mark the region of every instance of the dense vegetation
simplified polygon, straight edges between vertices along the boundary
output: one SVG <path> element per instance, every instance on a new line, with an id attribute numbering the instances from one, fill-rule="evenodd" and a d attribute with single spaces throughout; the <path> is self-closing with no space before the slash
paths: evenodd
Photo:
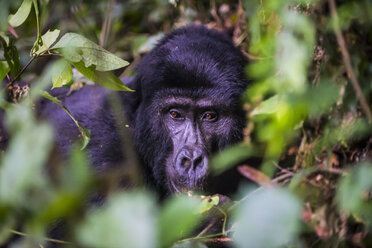
<path id="1" fill-rule="evenodd" d="M 211 244 L 225 244 L 237 247 L 368 247 L 372 245 L 372 167 L 371 163 L 372 43 L 372 1 L 332 0 L 313 1 L 309 0 L 213 1 L 100 1 L 0 0 L 0 77 L 1 81 L 0 114 L 0 141 L 8 140 L 8 146 L 0 151 L 0 244 L 16 247 L 39 247 L 54 243 L 75 247 L 201 247 Z M 222 204 L 219 196 L 174 196 L 159 202 L 154 193 L 142 187 L 134 165 L 120 174 L 115 171 L 99 175 L 91 170 L 83 149 L 89 141 L 89 131 L 75 121 L 83 139 L 72 151 L 68 162 L 63 162 L 54 154 L 51 125 L 35 118 L 34 103 L 43 96 L 64 107 L 61 103 L 45 91 L 53 87 L 71 87 L 71 92 L 93 82 L 115 90 L 128 90 L 116 76 L 130 76 L 143 54 L 150 50 L 161 35 L 174 28 L 190 23 L 199 23 L 228 32 L 251 61 L 246 72 L 252 83 L 242 98 L 248 119 L 243 142 L 214 156 L 211 171 L 217 175 L 235 165 L 246 178 L 230 204 Z M 103 187 L 107 195 L 106 205 L 87 209 L 87 195 Z M 51 240 L 46 231 L 55 224 L 58 219 L 69 231 L 68 240 Z M 117 186 L 122 177 L 130 178 L 136 186 L 131 189 L 121 189 Z M 259 158 L 260 163 L 246 164 L 251 157 Z M 222 221 L 210 223 L 211 216 L 217 216 Z M 201 222 L 206 223 L 200 231 L 196 228 Z"/>

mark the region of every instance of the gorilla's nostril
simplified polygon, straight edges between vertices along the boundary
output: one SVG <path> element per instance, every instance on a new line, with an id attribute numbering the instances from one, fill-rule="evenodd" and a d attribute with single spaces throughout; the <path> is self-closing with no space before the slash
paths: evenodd
<path id="1" fill-rule="evenodd" d="M 204 157 L 201 156 L 197 157 L 194 161 L 194 168 L 198 167 L 198 166 L 202 165 L 203 159 L 203 158 Z"/>
<path id="2" fill-rule="evenodd" d="M 191 163 L 190 159 L 189 159 L 185 157 L 183 158 L 182 158 L 181 162 L 181 166 L 185 168 L 189 168 L 191 165 Z"/>

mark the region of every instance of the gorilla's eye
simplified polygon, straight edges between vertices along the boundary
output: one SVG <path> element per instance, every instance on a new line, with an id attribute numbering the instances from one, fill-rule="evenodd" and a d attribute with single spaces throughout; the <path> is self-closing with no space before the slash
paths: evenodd
<path id="1" fill-rule="evenodd" d="M 205 112 L 202 117 L 203 120 L 212 121 L 216 119 L 217 117 L 217 113 L 209 111 L 207 112 Z"/>
<path id="2" fill-rule="evenodd" d="M 173 110 L 170 110 L 169 113 L 172 118 L 177 119 L 181 118 L 181 114 L 177 111 Z"/>

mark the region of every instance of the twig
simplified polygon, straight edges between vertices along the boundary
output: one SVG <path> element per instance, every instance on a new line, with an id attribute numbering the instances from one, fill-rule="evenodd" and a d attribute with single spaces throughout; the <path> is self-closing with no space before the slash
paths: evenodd
<path id="1" fill-rule="evenodd" d="M 213 238 L 221 236 L 224 236 L 233 231 L 229 230 L 224 233 L 219 233 L 203 236 L 197 237 L 193 237 L 180 240 L 175 243 L 181 243 L 186 241 L 195 240 L 208 239 L 206 240 Z"/>
<path id="2" fill-rule="evenodd" d="M 333 27 L 337 40 L 337 42 L 341 50 L 342 55 L 345 66 L 348 74 L 352 83 L 352 84 L 362 108 L 366 115 L 370 123 L 372 123 L 372 113 L 368 105 L 364 95 L 359 84 L 353 68 L 352 65 L 349 52 L 348 52 L 344 38 L 340 29 L 339 24 L 338 16 L 336 8 L 335 0 L 328 0 L 329 6 L 333 20 Z"/>
<path id="3" fill-rule="evenodd" d="M 113 8 L 116 2 L 116 0 L 110 0 L 108 4 L 107 9 L 105 15 L 105 19 L 102 25 L 101 33 L 99 42 L 101 47 L 104 47 L 108 39 L 109 34 L 111 25 L 111 21 L 112 17 L 111 16 Z"/>
<path id="4" fill-rule="evenodd" d="M 55 243 L 66 244 L 72 244 L 71 242 L 60 240 L 49 238 L 42 238 L 46 241 Z M 11 233 L 21 236 L 27 237 L 32 236 L 32 235 L 21 232 L 14 230 L 10 230 Z"/>
<path id="5" fill-rule="evenodd" d="M 201 237 L 203 235 L 213 227 L 216 223 L 218 219 L 215 219 L 207 225 L 196 237 Z"/>
<path id="6" fill-rule="evenodd" d="M 219 238 L 205 239 L 204 242 L 232 242 L 233 240 L 232 238 L 222 237 L 224 238 Z"/>
<path id="7" fill-rule="evenodd" d="M 7 88 L 13 84 L 20 76 L 27 68 L 33 61 L 33 60 L 37 58 L 37 56 L 32 56 L 30 60 L 28 62 L 22 69 L 15 77 L 15 78 L 8 83 L 5 88 Z"/>
<path id="8" fill-rule="evenodd" d="M 327 167 L 324 165 L 318 165 L 317 168 L 318 170 L 331 173 L 332 174 L 344 175 L 346 172 L 344 170 L 336 168 L 328 167 Z"/>
<path id="9" fill-rule="evenodd" d="M 281 172 L 285 172 L 285 173 L 293 175 L 294 173 L 280 166 L 278 163 L 274 162 L 273 161 L 274 166 L 280 170 Z"/>
<path id="10" fill-rule="evenodd" d="M 216 233 L 218 234 L 213 234 L 204 236 L 194 237 L 183 239 L 176 242 L 177 243 L 181 243 L 187 241 L 194 240 L 207 239 L 221 236 L 224 234 L 222 233 Z"/>
<path id="11" fill-rule="evenodd" d="M 287 173 L 285 174 L 284 174 L 273 179 L 272 180 L 273 183 L 278 183 L 280 181 L 294 176 L 294 173 Z"/>
<path id="12" fill-rule="evenodd" d="M 213 18 L 215 19 L 217 26 L 218 27 L 223 29 L 224 27 L 223 22 L 219 16 L 218 13 L 215 0 L 213 0 L 212 3 L 212 8 L 210 12 Z"/>

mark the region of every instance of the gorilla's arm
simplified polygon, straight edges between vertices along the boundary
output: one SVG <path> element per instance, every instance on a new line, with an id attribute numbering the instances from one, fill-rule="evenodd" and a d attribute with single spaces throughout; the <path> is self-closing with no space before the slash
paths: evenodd
<path id="1" fill-rule="evenodd" d="M 86 86 L 68 95 L 69 90 L 65 88 L 59 88 L 50 91 L 50 94 L 58 98 L 70 111 L 72 115 L 81 125 L 91 131 L 91 139 L 86 149 L 92 162 L 96 169 L 101 170 L 110 165 L 122 163 L 123 159 L 123 148 L 121 144 L 120 137 L 117 131 L 116 122 L 111 106 L 110 97 L 114 94 L 119 94 L 121 102 L 119 103 L 124 105 L 129 104 L 134 93 L 113 92 L 99 85 L 93 86 Z M 69 152 L 71 145 L 78 142 L 79 130 L 74 122 L 60 106 L 46 99 L 42 99 L 37 108 L 39 115 L 50 122 L 54 129 L 57 148 L 62 155 L 66 156 Z M 127 123 L 120 123 L 124 127 Z"/>

